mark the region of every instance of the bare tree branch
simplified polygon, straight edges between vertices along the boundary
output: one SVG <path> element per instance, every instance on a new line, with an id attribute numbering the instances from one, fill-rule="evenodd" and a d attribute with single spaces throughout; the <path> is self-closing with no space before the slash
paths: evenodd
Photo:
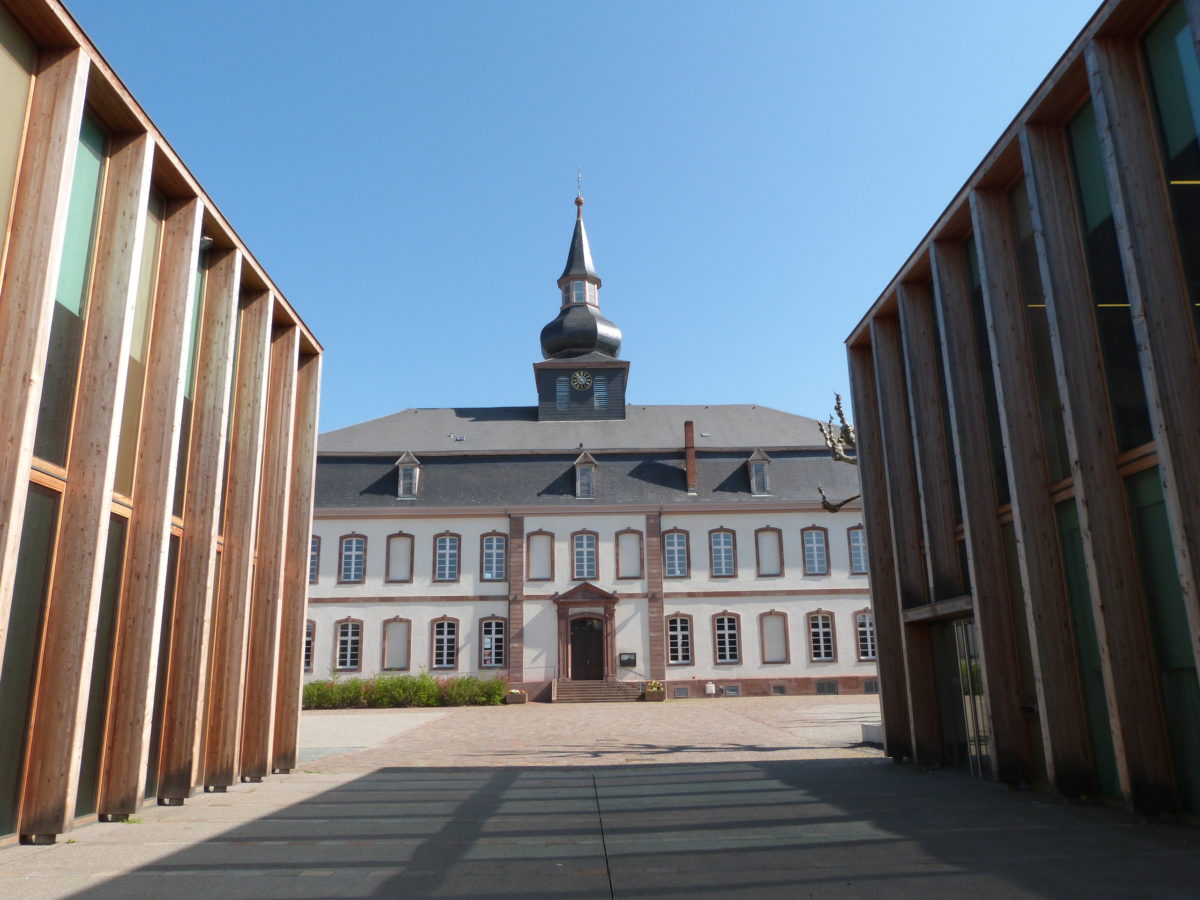
<path id="1" fill-rule="evenodd" d="M 845 505 L 859 498 L 862 494 L 857 494 L 836 503 L 831 502 L 828 498 L 822 486 L 818 485 L 817 489 L 822 499 L 822 507 L 827 511 L 833 513 L 839 512 Z"/>
<path id="2" fill-rule="evenodd" d="M 856 432 L 845 416 L 842 398 L 840 394 L 835 393 L 835 402 L 834 411 L 839 423 L 835 430 L 834 415 L 830 416 L 827 422 L 817 422 L 820 430 L 833 460 L 857 466 L 856 449 Z"/>

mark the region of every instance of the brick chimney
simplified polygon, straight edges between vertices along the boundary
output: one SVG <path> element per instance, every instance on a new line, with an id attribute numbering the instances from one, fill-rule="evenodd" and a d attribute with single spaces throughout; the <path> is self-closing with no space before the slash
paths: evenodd
<path id="1" fill-rule="evenodd" d="M 688 494 L 693 495 L 697 493 L 697 473 L 694 428 L 694 422 L 689 420 L 684 422 L 684 437 L 686 468 L 686 486 Z"/>

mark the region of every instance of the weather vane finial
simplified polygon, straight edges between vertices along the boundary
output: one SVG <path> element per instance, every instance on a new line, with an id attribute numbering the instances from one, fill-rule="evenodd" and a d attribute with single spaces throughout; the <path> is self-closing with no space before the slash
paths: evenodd
<path id="1" fill-rule="evenodd" d="M 582 167 L 577 167 L 577 196 L 575 200 L 575 203 L 577 207 L 577 218 L 582 218 L 582 208 L 584 201 L 582 195 L 581 185 L 582 179 Z"/>

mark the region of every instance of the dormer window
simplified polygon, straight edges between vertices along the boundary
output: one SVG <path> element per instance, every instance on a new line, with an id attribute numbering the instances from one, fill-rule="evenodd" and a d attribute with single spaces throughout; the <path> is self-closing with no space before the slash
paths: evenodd
<path id="1" fill-rule="evenodd" d="M 416 498 L 419 485 L 420 463 L 410 452 L 405 452 L 397 462 L 398 478 L 398 487 L 397 496 L 402 499 L 411 499 Z"/>
<path id="2" fill-rule="evenodd" d="M 763 451 L 757 449 L 747 462 L 751 492 L 754 495 L 765 495 L 770 494 L 768 474 L 768 467 L 771 460 Z"/>
<path id="3" fill-rule="evenodd" d="M 596 462 L 586 451 L 574 463 L 576 483 L 576 497 L 580 499 L 593 499 L 595 495 L 594 491 Z"/>

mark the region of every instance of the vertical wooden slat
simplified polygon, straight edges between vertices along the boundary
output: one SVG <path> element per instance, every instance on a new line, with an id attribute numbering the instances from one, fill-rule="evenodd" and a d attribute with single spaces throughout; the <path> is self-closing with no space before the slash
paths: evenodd
<path id="1" fill-rule="evenodd" d="M 921 520 L 932 600 L 956 597 L 966 593 L 955 531 L 956 524 L 951 480 L 954 476 L 953 464 L 948 455 L 940 383 L 941 374 L 937 346 L 938 339 L 932 299 L 928 285 L 902 282 L 897 290 L 917 477 L 921 500 Z"/>
<path id="2" fill-rule="evenodd" d="M 1103 148 L 1112 207 L 1152 424 L 1156 440 L 1167 515 L 1170 523 L 1180 585 L 1190 627 L 1193 657 L 1200 672 L 1200 463 L 1200 343 L 1162 164 L 1157 130 L 1147 94 L 1139 51 L 1134 41 L 1097 40 L 1085 47 L 1085 58 L 1096 111 L 1100 141 Z"/>
<path id="3" fill-rule="evenodd" d="M 218 584 L 213 605 L 205 719 L 202 781 L 207 789 L 223 789 L 236 782 L 239 769 L 240 732 L 243 710 L 246 640 L 258 518 L 258 497 L 260 484 L 273 298 L 269 292 L 260 292 L 245 302 L 239 314 L 241 322 L 233 403 L 234 415 L 226 488 L 224 546 Z"/>
<path id="4" fill-rule="evenodd" d="M 259 780 L 270 772 L 279 657 L 279 642 L 285 572 L 286 530 L 292 471 L 292 444 L 300 331 L 293 325 L 275 327 L 271 343 L 259 510 L 259 525 L 256 538 L 257 560 L 253 579 L 246 658 L 244 714 L 242 718 L 240 775 L 244 779 Z"/>
<path id="5" fill-rule="evenodd" d="M 314 495 L 321 358 L 315 354 L 301 356 L 296 378 L 296 404 L 292 437 L 292 473 L 287 528 L 287 552 L 283 590 L 283 603 L 272 756 L 272 771 L 288 772 L 295 768 L 298 758 L 298 734 L 303 668 L 303 647 L 306 618 L 312 512 Z"/>
<path id="6" fill-rule="evenodd" d="M 934 299 L 940 327 L 951 427 L 954 436 L 962 506 L 965 542 L 976 623 L 979 631 L 981 660 L 997 777 L 1005 782 L 1030 782 L 1032 774 L 1027 728 L 1020 706 L 1021 684 L 1004 545 L 997 518 L 997 499 L 992 452 L 986 416 L 984 380 L 995 379 L 991 369 L 981 372 L 971 308 L 972 301 L 966 249 L 961 242 L 934 241 L 931 253 L 934 281 Z"/>
<path id="7" fill-rule="evenodd" d="M 14 201 L 14 212 L 0 297 L 0 418 L 8 434 L 0 444 L 0 660 L 4 651 L 19 550 L 36 421 L 40 403 L 57 280 L 63 250 L 72 175 L 75 164 L 89 65 L 87 55 L 79 49 L 60 53 L 45 50 L 33 86 L 25 144 L 38 150 L 23 155 Z"/>
<path id="8" fill-rule="evenodd" d="M 509 520 L 508 611 L 508 656 L 507 663 L 509 678 L 515 682 L 524 682 L 524 624 L 525 534 L 524 515 L 511 515 Z"/>
<path id="9" fill-rule="evenodd" d="M 880 436 L 878 432 L 879 412 L 872 354 L 868 347 L 850 347 L 848 351 L 853 409 L 856 426 L 859 467 L 869 563 L 872 606 L 877 634 L 882 719 L 887 754 L 896 759 L 912 757 L 912 741 L 906 682 L 902 628 L 888 505 L 887 485 Z"/>
<path id="10" fill-rule="evenodd" d="M 1075 498 L 1079 513 L 1089 587 L 1096 624 L 1117 769 L 1122 791 L 1135 808 L 1146 810 L 1171 808 L 1173 781 L 1163 710 L 1145 609 L 1124 489 L 1116 467 L 1116 442 L 1082 240 L 1082 226 L 1077 213 L 1066 137 L 1059 127 L 1031 124 L 1022 129 L 1020 140 L 1029 192 L 1059 390 L 1065 409 L 1064 426 L 1072 464 Z"/>
<path id="11" fill-rule="evenodd" d="M 190 443 L 184 500 L 184 533 L 181 540 L 173 604 L 164 607 L 163 614 L 172 616 L 158 767 L 158 798 L 165 803 L 180 803 L 191 794 L 196 763 L 197 718 L 205 688 L 209 622 L 216 579 L 215 544 L 225 450 L 237 310 L 242 264 L 242 253 L 236 249 L 210 253 L 197 358 Z M 172 491 L 163 500 L 170 506 Z"/>
<path id="12" fill-rule="evenodd" d="M 176 471 L 188 347 L 188 324 L 192 319 L 203 204 L 197 199 L 174 205 L 165 221 L 137 448 L 136 481 L 125 553 L 123 586 L 115 629 L 113 658 L 98 811 L 103 815 L 128 815 L 140 808 L 143 792 L 166 577 L 174 482 L 185 474 Z"/>
<path id="13" fill-rule="evenodd" d="M 21 835 L 48 835 L 68 830 L 73 817 L 79 773 L 104 566 L 123 397 L 150 181 L 153 141 L 147 134 L 111 141 L 96 247 L 67 463 L 68 480 L 63 495 L 56 545 L 58 552 L 53 565 L 43 619 L 39 659 L 30 718 L 19 819 Z"/>
<path id="14" fill-rule="evenodd" d="M 875 317 L 870 328 L 880 433 L 878 451 L 883 459 L 890 518 L 889 524 L 896 580 L 898 610 L 926 604 L 930 601 L 920 538 L 920 507 L 906 395 L 904 369 L 899 322 L 893 318 Z M 940 764 L 942 760 L 941 732 L 936 695 L 931 637 L 928 625 L 921 623 L 903 623 L 900 629 L 901 646 L 904 654 L 911 744 L 914 760 L 922 764 Z"/>
<path id="15" fill-rule="evenodd" d="M 666 677 L 666 643 L 664 615 L 661 513 L 646 514 L 645 566 L 647 578 L 649 655 L 650 673 L 652 679 L 663 681 Z"/>
<path id="16" fill-rule="evenodd" d="M 997 190 L 976 190 L 970 198 L 974 230 L 977 236 L 984 298 L 993 359 L 1004 361 L 997 368 L 997 396 L 1009 475 L 1019 566 L 1023 589 L 1045 757 L 1050 781 L 1060 791 L 1069 795 L 1094 794 L 1094 767 L 1054 509 L 1050 496 L 1050 480 L 1044 433 L 1016 252 L 1012 215 L 1008 194 Z"/>

